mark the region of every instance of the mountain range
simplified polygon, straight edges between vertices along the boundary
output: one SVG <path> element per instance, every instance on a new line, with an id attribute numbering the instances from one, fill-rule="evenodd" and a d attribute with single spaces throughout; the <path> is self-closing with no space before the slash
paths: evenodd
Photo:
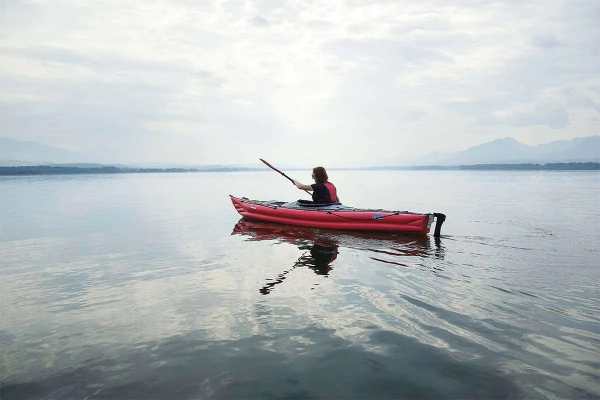
<path id="1" fill-rule="evenodd" d="M 386 165 L 420 166 L 425 165 L 447 166 L 462 165 L 489 164 L 546 163 L 587 162 L 600 162 L 600 135 L 569 140 L 562 140 L 531 146 L 522 143 L 512 138 L 499 139 L 456 152 L 439 152 L 412 159 L 402 159 L 398 158 L 386 160 Z"/>
<path id="2" fill-rule="evenodd" d="M 35 142 L 18 140 L 6 138 L 0 138 L 0 166 L 42 165 L 60 163 L 76 163 L 82 161 L 82 157 L 75 153 L 58 148 L 49 146 Z"/>
<path id="3" fill-rule="evenodd" d="M 569 140 L 560 140 L 534 146 L 524 144 L 512 138 L 499 139 L 456 152 L 443 152 L 433 153 L 426 156 L 411 159 L 403 158 L 394 158 L 386 160 L 379 165 L 390 166 L 444 166 L 486 164 L 551 163 L 582 162 L 600 162 L 600 135 Z M 87 161 L 81 155 L 58 148 L 45 145 L 35 142 L 4 138 L 0 138 L 0 166 L 48 165 L 82 163 Z M 181 167 L 178 165 L 171 165 L 168 167 Z M 186 165 L 186 168 L 199 167 Z M 208 166 L 198 166 L 203 169 Z M 85 166 L 89 164 L 79 164 Z"/>

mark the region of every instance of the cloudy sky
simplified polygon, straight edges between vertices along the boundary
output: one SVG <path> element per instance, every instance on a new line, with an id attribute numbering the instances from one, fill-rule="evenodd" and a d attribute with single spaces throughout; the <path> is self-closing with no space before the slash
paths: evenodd
<path id="1" fill-rule="evenodd" d="M 99 162 L 157 162 L 211 164 L 249 164 L 262 157 L 276 164 L 343 166 L 375 164 L 379 160 L 402 159 L 439 151 L 453 151 L 508 136 L 528 144 L 600 134 L 600 0 L 553 0 L 409 0 L 403 1 L 335 0 L 287 0 L 237 1 L 224 0 L 114 1 L 54 0 L 47 1 L 1 0 L 0 9 L 0 136 L 39 142 L 77 152 Z"/>

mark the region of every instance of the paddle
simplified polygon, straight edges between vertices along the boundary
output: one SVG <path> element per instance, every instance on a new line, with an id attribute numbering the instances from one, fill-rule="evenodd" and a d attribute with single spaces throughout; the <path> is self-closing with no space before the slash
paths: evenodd
<path id="1" fill-rule="evenodd" d="M 259 158 L 262 162 L 275 171 L 279 173 L 289 180 L 295 185 L 293 180 L 284 173 L 271 165 L 271 164 L 264 160 L 260 158 Z M 304 190 L 306 193 L 311 194 L 309 191 L 305 190 Z"/>

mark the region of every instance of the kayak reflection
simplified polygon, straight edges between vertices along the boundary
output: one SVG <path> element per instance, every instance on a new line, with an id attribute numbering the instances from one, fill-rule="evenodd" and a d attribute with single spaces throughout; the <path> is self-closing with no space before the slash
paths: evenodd
<path id="1" fill-rule="evenodd" d="M 340 247 L 362 250 L 371 254 L 370 259 L 374 261 L 406 267 L 410 266 L 400 260 L 404 257 L 437 258 L 443 258 L 444 253 L 440 239 L 436 238 L 434 247 L 432 246 L 429 237 L 425 235 L 408 236 L 400 234 L 351 232 L 332 231 L 248 220 L 242 218 L 234 227 L 232 234 L 246 236 L 249 241 L 273 240 L 293 244 L 305 252 L 294 262 L 292 267 L 278 275 L 258 291 L 263 294 L 269 294 L 275 285 L 282 283 L 290 272 L 299 267 L 307 267 L 317 274 L 327 276 L 333 269 L 332 263 L 336 260 Z M 431 265 L 434 272 L 440 269 Z"/>

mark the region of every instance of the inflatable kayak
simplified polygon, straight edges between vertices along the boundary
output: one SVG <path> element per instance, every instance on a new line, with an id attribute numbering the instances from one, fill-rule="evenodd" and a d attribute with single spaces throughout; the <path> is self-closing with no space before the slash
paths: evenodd
<path id="1" fill-rule="evenodd" d="M 434 236 L 438 237 L 445 218 L 445 214 L 435 213 L 423 214 L 404 211 L 389 211 L 377 209 L 362 209 L 346 206 L 339 203 L 325 204 L 317 204 L 307 201 L 300 200 L 291 202 L 251 200 L 245 197 L 239 198 L 230 195 L 231 200 L 238 213 L 247 219 L 316 228 L 358 231 L 389 232 L 396 232 L 429 234 L 433 220 L 437 219 Z"/>

